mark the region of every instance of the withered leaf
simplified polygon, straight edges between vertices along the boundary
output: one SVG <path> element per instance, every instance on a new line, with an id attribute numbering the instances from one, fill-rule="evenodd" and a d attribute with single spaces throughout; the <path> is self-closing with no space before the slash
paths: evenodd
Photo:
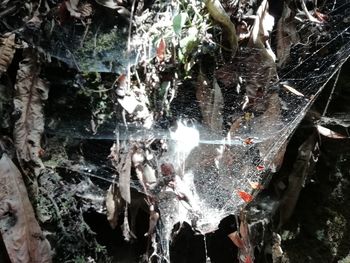
<path id="1" fill-rule="evenodd" d="M 132 202 L 131 201 L 130 186 L 131 166 L 132 162 L 131 159 L 132 151 L 130 150 L 128 154 L 124 155 L 121 159 L 121 163 L 119 171 L 119 186 L 121 197 L 128 203 Z"/>
<path id="2" fill-rule="evenodd" d="M 41 136 L 44 129 L 44 120 L 42 106 L 43 101 L 48 98 L 48 87 L 44 81 L 39 76 L 40 69 L 37 63 L 36 56 L 29 50 L 24 50 L 24 58 L 20 63 L 15 86 L 15 94 L 14 101 L 15 115 L 19 115 L 14 127 L 14 137 L 17 153 L 19 158 L 27 162 L 32 161 L 38 167 L 42 168 L 44 167 L 40 158 L 39 155 L 41 147 L 40 146 Z"/>
<path id="3" fill-rule="evenodd" d="M 277 46 L 276 51 L 278 60 L 277 64 L 280 66 L 284 65 L 287 61 L 290 55 L 291 46 L 299 41 L 298 33 L 297 32 L 296 25 L 294 21 L 294 17 L 291 10 L 285 2 L 284 5 L 282 15 L 277 24 L 277 32 L 276 36 L 277 40 Z"/>
<path id="4" fill-rule="evenodd" d="M 37 263 L 35 262 L 46 263 L 51 262 L 51 250 L 50 245 L 46 238 L 45 238 L 35 217 L 33 209 L 28 197 L 27 191 L 19 171 L 10 158 L 4 152 L 0 161 L 0 231 L 10 259 L 14 263 Z"/>
<path id="5" fill-rule="evenodd" d="M 113 218 L 116 212 L 119 213 L 119 211 L 115 211 L 115 209 L 119 209 L 122 206 L 121 201 L 122 197 L 127 203 L 131 203 L 130 185 L 130 181 L 132 160 L 132 149 L 127 153 L 119 153 L 119 143 L 114 143 L 110 150 L 112 151 L 108 157 L 111 159 L 113 165 L 117 171 L 119 176 L 119 182 L 118 189 L 115 188 L 114 183 L 111 185 L 107 193 L 106 200 L 107 212 L 110 218 L 109 220 L 112 227 L 116 223 L 112 223 L 117 219 Z"/>
<path id="6" fill-rule="evenodd" d="M 108 220 L 112 229 L 115 229 L 118 224 L 118 217 L 120 210 L 122 206 L 122 202 L 119 190 L 115 185 L 116 184 L 111 184 L 107 192 L 106 197 L 107 221 Z"/>
<path id="7" fill-rule="evenodd" d="M 270 46 L 268 39 L 270 38 L 270 32 L 272 31 L 274 24 L 274 17 L 269 14 L 268 10 L 269 5 L 267 0 L 264 0 L 258 8 L 254 24 L 252 28 L 249 43 L 250 46 L 260 48 L 265 51 L 266 56 L 270 57 L 274 62 L 276 59 L 276 57 Z"/>
<path id="8" fill-rule="evenodd" d="M 15 34 L 13 33 L 8 33 L 1 37 L 0 38 L 0 77 L 2 73 L 6 71 L 9 65 L 12 61 L 15 51 Z"/>

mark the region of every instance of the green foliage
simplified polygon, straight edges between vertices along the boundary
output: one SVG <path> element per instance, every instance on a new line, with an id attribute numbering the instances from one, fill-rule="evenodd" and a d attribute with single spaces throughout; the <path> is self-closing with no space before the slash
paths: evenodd
<path id="1" fill-rule="evenodd" d="M 188 17 L 187 13 L 183 12 L 182 12 L 178 14 L 173 18 L 173 29 L 176 35 L 180 35 Z"/>

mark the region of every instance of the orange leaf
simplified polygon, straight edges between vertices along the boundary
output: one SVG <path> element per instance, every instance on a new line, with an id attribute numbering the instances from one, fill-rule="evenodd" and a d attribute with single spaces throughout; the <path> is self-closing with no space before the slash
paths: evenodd
<path id="1" fill-rule="evenodd" d="M 252 201 L 253 200 L 253 196 L 244 191 L 240 190 L 237 191 L 237 192 L 240 197 L 246 202 L 247 202 L 247 203 Z"/>
<path id="2" fill-rule="evenodd" d="M 157 49 L 156 55 L 159 62 L 163 61 L 165 56 L 166 44 L 164 40 L 162 39 L 161 39 Z"/>

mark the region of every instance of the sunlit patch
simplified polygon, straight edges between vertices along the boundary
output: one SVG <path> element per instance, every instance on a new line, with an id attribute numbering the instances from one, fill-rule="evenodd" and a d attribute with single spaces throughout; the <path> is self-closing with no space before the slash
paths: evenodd
<path id="1" fill-rule="evenodd" d="M 172 140 L 176 141 L 176 151 L 184 153 L 188 153 L 193 149 L 199 145 L 200 138 L 199 133 L 199 131 L 194 127 L 196 126 L 186 126 L 182 121 L 178 121 L 177 123 L 177 127 L 176 131 L 170 131 L 170 135 Z"/>

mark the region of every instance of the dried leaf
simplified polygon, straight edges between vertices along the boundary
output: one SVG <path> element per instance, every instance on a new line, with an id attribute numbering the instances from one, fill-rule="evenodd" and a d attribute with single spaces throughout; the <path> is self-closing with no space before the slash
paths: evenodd
<path id="1" fill-rule="evenodd" d="M 164 59 L 165 58 L 166 44 L 164 40 L 165 39 L 161 39 L 159 45 L 158 44 L 156 55 L 159 62 L 162 62 Z"/>
<path id="2" fill-rule="evenodd" d="M 112 229 L 115 229 L 118 224 L 118 217 L 120 210 L 122 207 L 122 202 L 119 190 L 115 185 L 116 184 L 112 183 L 107 191 L 106 197 L 106 201 L 107 219 L 109 222 Z"/>
<path id="3" fill-rule="evenodd" d="M 320 134 L 329 138 L 336 139 L 342 139 L 349 138 L 339 133 L 333 131 L 320 125 L 317 125 L 317 129 Z"/>
<path id="4" fill-rule="evenodd" d="M 266 55 L 268 55 L 274 62 L 276 59 L 276 57 L 270 46 L 269 40 L 270 36 L 270 32 L 271 32 L 274 26 L 274 17 L 270 15 L 268 11 L 269 9 L 269 5 L 267 0 L 263 0 L 257 11 L 255 21 L 251 31 L 251 34 L 249 42 L 249 46 L 253 47 L 260 48 L 265 51 Z"/>
<path id="5" fill-rule="evenodd" d="M 42 102 L 48 98 L 48 87 L 44 81 L 39 76 L 40 69 L 37 63 L 35 55 L 29 50 L 24 51 L 24 58 L 20 63 L 15 86 L 15 96 L 14 101 L 15 113 L 20 115 L 14 126 L 14 139 L 18 157 L 26 162 L 32 161 L 37 167 L 43 168 L 44 166 L 39 156 L 41 148 L 40 146 L 41 136 L 44 130 L 44 119 L 42 109 Z"/>
<path id="6" fill-rule="evenodd" d="M 115 168 L 118 172 L 119 178 L 119 191 L 117 192 L 113 190 L 114 191 L 110 192 L 119 195 L 128 203 L 131 203 L 130 184 L 131 169 L 132 161 L 132 150 L 131 150 L 126 154 L 121 154 L 117 151 L 119 151 L 119 145 L 115 143 L 114 143 L 110 150 L 112 151 L 108 157 L 112 160 L 112 163 Z M 108 196 L 108 197 L 110 201 L 111 196 Z M 112 215 L 112 208 L 110 211 Z M 111 202 L 108 204 L 111 205 Z"/>
<path id="7" fill-rule="evenodd" d="M 0 231 L 10 259 L 14 263 L 21 263 L 25 262 L 32 263 L 37 262 L 44 263 L 51 262 L 51 252 L 50 245 L 46 238 L 45 238 L 35 217 L 33 209 L 28 197 L 27 191 L 19 171 L 8 156 L 4 152 L 0 161 Z"/>
<path id="8" fill-rule="evenodd" d="M 276 50 L 278 61 L 278 66 L 284 65 L 288 59 L 290 55 L 291 46 L 299 41 L 299 39 L 293 14 L 292 14 L 291 10 L 286 3 L 284 3 L 282 15 L 277 24 L 277 32 L 276 36 L 277 40 L 277 46 Z"/>
<path id="9" fill-rule="evenodd" d="M 302 94 L 302 93 L 298 91 L 294 88 L 286 84 L 282 84 L 283 87 L 292 93 L 298 96 L 302 96 L 303 98 L 304 94 Z"/>
<path id="10" fill-rule="evenodd" d="M 253 196 L 248 193 L 244 192 L 246 191 L 238 190 L 237 192 L 240 197 L 246 202 L 247 202 L 247 203 L 252 201 L 253 200 Z"/>
<path id="11" fill-rule="evenodd" d="M 121 161 L 121 167 L 119 170 L 119 188 L 121 196 L 127 203 L 130 203 L 131 201 L 130 186 L 131 166 L 132 163 L 131 158 L 132 151 L 129 151 L 129 153 L 123 156 L 123 157 Z"/>
<path id="12" fill-rule="evenodd" d="M 15 34 L 13 33 L 9 33 L 4 35 L 4 36 L 0 38 L 0 77 L 3 72 L 7 72 L 6 71 L 9 65 L 12 61 L 15 51 Z"/>

